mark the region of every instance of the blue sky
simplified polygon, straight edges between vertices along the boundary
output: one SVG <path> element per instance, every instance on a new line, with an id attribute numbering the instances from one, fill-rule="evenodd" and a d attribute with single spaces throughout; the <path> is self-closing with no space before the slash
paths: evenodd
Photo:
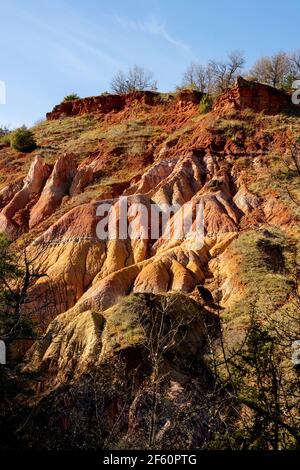
<path id="1" fill-rule="evenodd" d="M 160 90 L 165 91 L 172 89 L 181 82 L 182 73 L 191 61 L 207 62 L 211 58 L 221 59 L 232 50 L 239 49 L 245 52 L 249 67 L 258 56 L 271 54 L 279 50 L 288 51 L 299 48 L 299 30 L 300 0 L 259 0 L 213 0 L 148 0 L 144 1 L 130 0 L 66 0 L 62 1 L 50 0 L 0 0 L 1 14 L 0 47 L 1 52 L 0 79 L 5 82 L 7 95 L 6 104 L 0 106 L 0 124 L 15 126 L 25 123 L 29 126 L 42 117 L 68 93 L 75 92 L 82 96 L 95 95 L 108 90 L 111 78 L 116 71 L 138 64 L 153 72 Z"/>

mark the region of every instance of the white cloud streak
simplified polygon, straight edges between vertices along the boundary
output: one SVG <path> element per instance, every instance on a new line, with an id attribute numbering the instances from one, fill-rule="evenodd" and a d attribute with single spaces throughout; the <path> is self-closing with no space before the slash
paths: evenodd
<path id="1" fill-rule="evenodd" d="M 16 10 L 20 17 L 25 18 L 33 24 L 44 31 L 48 32 L 51 36 L 46 37 L 47 41 L 52 43 L 56 48 L 60 48 L 63 56 L 68 60 L 70 65 L 92 75 L 93 71 L 89 64 L 82 60 L 81 55 L 69 45 L 60 45 L 61 39 L 62 39 L 66 42 L 72 42 L 73 44 L 82 48 L 94 55 L 108 64 L 116 67 L 120 67 L 120 62 L 110 55 L 101 49 L 101 47 L 96 47 L 87 39 L 83 37 L 80 39 L 79 34 L 74 32 L 68 31 L 67 29 L 63 29 L 57 26 L 56 28 L 52 27 L 50 21 L 48 24 L 44 18 L 32 14 L 20 6 Z"/>
<path id="2" fill-rule="evenodd" d="M 170 44 L 175 47 L 182 50 L 190 55 L 193 55 L 191 48 L 183 42 L 175 38 L 167 31 L 166 26 L 162 23 L 154 16 L 144 21 L 137 21 L 117 16 L 116 15 L 115 19 L 123 28 L 132 30 L 139 31 L 154 35 L 163 39 Z"/>

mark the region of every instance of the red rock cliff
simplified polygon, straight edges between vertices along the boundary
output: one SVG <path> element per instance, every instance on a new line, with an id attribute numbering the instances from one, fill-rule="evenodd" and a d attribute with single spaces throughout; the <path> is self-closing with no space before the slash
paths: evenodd
<path id="1" fill-rule="evenodd" d="M 287 109 L 296 108 L 299 108 L 293 104 L 290 95 L 273 87 L 259 83 L 247 81 L 241 77 L 238 77 L 236 85 L 225 93 L 221 95 L 214 105 L 214 110 L 221 114 L 224 114 L 233 109 L 242 110 L 249 108 L 254 110 L 257 112 L 264 112 L 267 114 L 276 114 Z"/>
<path id="2" fill-rule="evenodd" d="M 46 115 L 47 120 L 54 120 L 63 117 L 80 115 L 88 113 L 107 114 L 113 111 L 119 111 L 126 107 L 131 105 L 136 102 L 147 105 L 153 106 L 162 102 L 162 95 L 159 93 L 147 91 L 136 92 L 123 95 L 112 95 L 114 94 L 90 97 L 63 102 L 55 106 L 53 110 Z M 169 95 L 169 99 L 178 101 L 180 103 L 184 104 L 191 103 L 195 104 L 199 103 L 204 93 L 188 90 L 183 90 L 175 96 Z"/>

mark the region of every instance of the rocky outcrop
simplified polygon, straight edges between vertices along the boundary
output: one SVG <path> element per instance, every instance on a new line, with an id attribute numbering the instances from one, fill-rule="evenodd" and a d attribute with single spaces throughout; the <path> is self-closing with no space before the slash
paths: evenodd
<path id="1" fill-rule="evenodd" d="M 187 90 L 183 90 L 179 91 L 177 98 L 178 101 L 183 104 L 193 103 L 195 104 L 199 104 L 201 100 L 204 95 L 205 94 L 199 91 L 186 89 Z"/>
<path id="2" fill-rule="evenodd" d="M 39 156 L 36 156 L 24 181 L 22 189 L 18 191 L 7 205 L 5 206 L 0 214 L 0 231 L 6 234 L 10 238 L 15 238 L 17 234 L 23 231 L 25 227 L 20 227 L 20 225 L 16 219 L 18 213 L 22 210 L 26 210 L 26 207 L 34 202 L 40 193 L 51 171 L 50 167 L 45 163 L 43 158 Z"/>
<path id="3" fill-rule="evenodd" d="M 293 105 L 290 95 L 276 88 L 260 83 L 248 81 L 240 77 L 239 77 L 235 86 L 220 96 L 212 109 L 221 115 L 236 110 L 252 109 L 256 112 L 263 112 L 267 114 L 277 114 L 281 112 L 293 109 L 299 109 L 299 106 Z"/>
<path id="4" fill-rule="evenodd" d="M 60 156 L 55 165 L 51 175 L 47 182 L 37 203 L 33 207 L 30 214 L 29 227 L 31 228 L 35 226 L 48 216 L 51 215 L 60 204 L 64 196 L 69 194 L 69 191 L 74 177 L 76 173 L 76 164 L 71 153 Z"/>
<path id="5" fill-rule="evenodd" d="M 110 95 L 110 94 L 99 96 L 91 97 L 64 102 L 54 107 L 54 109 L 46 115 L 48 120 L 53 120 L 65 117 L 92 113 L 97 114 L 106 114 L 123 110 L 123 109 L 136 103 L 143 105 L 155 106 L 161 104 L 162 98 L 160 94 L 152 91 L 138 91 L 122 95 Z M 176 97 L 169 96 L 169 100 L 174 100 L 181 105 L 194 104 L 198 104 L 201 100 L 203 93 L 190 90 L 181 90 Z"/>
<path id="6" fill-rule="evenodd" d="M 75 175 L 71 185 L 70 190 L 69 192 L 70 196 L 74 196 L 82 192 L 86 186 L 87 186 L 92 183 L 93 179 L 93 171 L 91 167 L 89 166 L 86 166 L 79 168 Z"/>
<path id="7" fill-rule="evenodd" d="M 233 199 L 234 202 L 239 209 L 245 214 L 249 213 L 255 209 L 260 206 L 260 201 L 258 197 L 254 194 L 252 193 L 243 185 L 235 195 Z"/>
<path id="8" fill-rule="evenodd" d="M 125 216 L 127 220 L 128 235 L 123 238 L 108 225 L 105 237 L 99 236 L 99 224 L 104 227 L 108 224 L 103 217 L 108 206 L 115 213 L 116 229 L 120 227 L 121 199 L 113 199 L 85 204 L 71 210 L 40 237 L 36 240 L 34 245 L 39 251 L 43 246 L 43 253 L 40 261 L 41 267 L 51 278 L 59 299 L 55 301 L 58 313 L 76 305 L 79 311 L 108 308 L 121 298 L 132 292 L 145 292 L 192 291 L 196 284 L 203 281 L 208 259 L 208 252 L 215 245 L 221 246 L 222 237 L 227 240 L 228 235 L 237 233 L 242 213 L 232 199 L 228 175 L 216 173 L 213 179 L 206 182 L 206 177 L 216 170 L 209 164 L 209 160 L 199 152 L 192 152 L 180 159 L 153 165 L 142 178 L 139 185 L 134 185 L 129 189 L 138 193 L 127 196 Z M 157 211 L 158 219 L 154 219 L 154 225 L 159 219 L 159 215 L 165 204 L 182 204 L 181 210 L 175 205 L 175 211 L 165 228 L 151 225 L 150 213 Z M 172 234 L 183 229 L 182 222 L 190 211 L 192 217 L 189 232 L 174 238 Z M 195 224 L 198 206 L 203 208 L 203 227 L 197 232 Z M 206 237 L 211 238 L 207 249 Z M 142 209 L 146 208 L 147 214 L 143 213 Z M 74 264 L 77 268 L 74 276 Z"/>
<path id="9" fill-rule="evenodd" d="M 167 177 L 163 178 L 160 182 L 151 189 L 148 193 L 156 204 L 160 205 L 164 204 L 177 205 L 181 205 L 190 200 L 201 188 L 205 179 L 205 162 L 203 158 L 203 154 L 193 151 L 185 155 L 181 158 L 173 162 L 174 168 L 171 166 L 168 168 L 172 170 Z"/>
<path id="10" fill-rule="evenodd" d="M 147 171 L 142 175 L 138 182 L 130 186 L 125 192 L 126 196 L 128 194 L 139 193 L 143 194 L 148 193 L 155 188 L 171 174 L 177 162 L 177 158 L 169 161 L 160 161 L 159 163 L 155 164 Z"/>
<path id="11" fill-rule="evenodd" d="M 24 178 L 20 178 L 15 181 L 2 189 L 0 192 L 0 208 L 2 208 L 8 204 L 19 190 L 21 190 L 22 187 L 24 183 Z"/>
<path id="12" fill-rule="evenodd" d="M 120 111 L 124 106 L 125 102 L 123 96 L 117 95 L 106 95 L 104 96 L 99 96 L 80 99 L 64 102 L 54 107 L 54 109 L 46 115 L 48 120 L 53 120 L 65 117 L 79 115 L 87 113 L 108 113 L 112 111 Z"/>

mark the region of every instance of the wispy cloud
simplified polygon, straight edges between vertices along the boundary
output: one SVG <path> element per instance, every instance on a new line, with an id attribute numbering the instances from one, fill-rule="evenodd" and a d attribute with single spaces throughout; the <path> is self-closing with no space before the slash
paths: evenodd
<path id="1" fill-rule="evenodd" d="M 52 45 L 58 49 L 71 66 L 78 68 L 83 72 L 87 72 L 90 76 L 93 74 L 93 70 L 90 65 L 83 60 L 81 54 L 77 52 L 78 50 L 78 46 L 83 49 L 96 56 L 108 64 L 116 67 L 120 67 L 120 62 L 99 47 L 97 47 L 82 33 L 80 38 L 79 33 L 68 30 L 67 28 L 63 29 L 60 27 L 56 26 L 56 28 L 52 27 L 51 22 L 46 22 L 44 18 L 35 14 L 33 14 L 21 7 L 17 7 L 16 10 L 20 17 L 25 18 L 37 27 L 45 32 L 50 33 L 46 37 L 48 42 L 52 42 Z M 62 38 L 64 45 L 60 45 Z"/>
<path id="2" fill-rule="evenodd" d="M 163 39 L 173 46 L 189 54 L 189 55 L 193 55 L 191 48 L 187 44 L 176 38 L 171 35 L 168 31 L 165 25 L 161 22 L 154 16 L 153 16 L 146 20 L 142 21 L 137 21 L 122 17 L 116 15 L 116 21 L 124 28 L 143 32 L 157 36 Z"/>

